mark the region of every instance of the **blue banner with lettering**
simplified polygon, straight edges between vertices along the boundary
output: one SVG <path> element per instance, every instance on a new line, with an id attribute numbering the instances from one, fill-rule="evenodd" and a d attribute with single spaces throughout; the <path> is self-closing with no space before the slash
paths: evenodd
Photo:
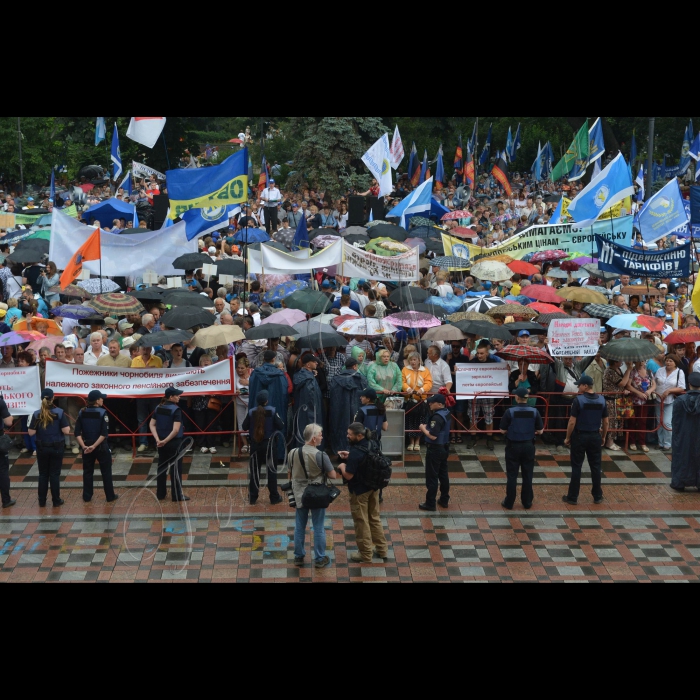
<path id="1" fill-rule="evenodd" d="M 686 278 L 691 275 L 692 257 L 693 251 L 690 245 L 657 252 L 646 252 L 639 249 L 634 249 L 616 244 L 600 236 L 596 236 L 599 260 L 598 267 L 605 272 L 612 272 L 633 277 L 662 278 Z"/>

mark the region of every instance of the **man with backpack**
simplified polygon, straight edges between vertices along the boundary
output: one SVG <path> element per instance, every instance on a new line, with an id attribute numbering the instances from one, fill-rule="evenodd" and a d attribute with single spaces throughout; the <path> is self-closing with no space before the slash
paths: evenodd
<path id="1" fill-rule="evenodd" d="M 387 486 L 391 477 L 390 463 L 379 451 L 377 444 L 368 440 L 366 427 L 360 423 L 353 423 L 348 430 L 348 439 L 351 451 L 339 453 L 340 458 L 346 460 L 346 464 L 341 464 L 338 470 L 349 485 L 351 512 L 355 527 L 358 552 L 349 559 L 354 563 L 371 564 L 374 555 L 381 559 L 388 559 L 388 546 L 382 525 L 379 498 L 379 490 Z"/>
<path id="2" fill-rule="evenodd" d="M 427 445 L 426 468 L 426 483 L 427 491 L 426 502 L 419 506 L 419 510 L 427 512 L 437 512 L 438 485 L 441 493 L 439 504 L 442 508 L 448 509 L 450 500 L 450 484 L 448 467 L 451 421 L 451 413 L 446 407 L 446 398 L 443 394 L 432 395 L 428 400 L 431 414 L 427 425 L 421 425 L 420 429 L 425 436 Z"/>

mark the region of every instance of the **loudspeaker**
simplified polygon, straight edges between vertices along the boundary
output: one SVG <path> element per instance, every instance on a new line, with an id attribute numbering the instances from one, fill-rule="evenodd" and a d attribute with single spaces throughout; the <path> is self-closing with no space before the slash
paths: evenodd
<path id="1" fill-rule="evenodd" d="M 365 198 L 360 196 L 351 196 L 349 199 L 348 214 L 349 212 L 348 227 L 355 226 L 363 227 L 366 223 L 365 212 Z"/>
<path id="2" fill-rule="evenodd" d="M 386 210 L 383 198 L 368 197 L 368 202 L 373 213 L 373 220 L 376 221 L 384 220 L 386 215 Z"/>
<path id="3" fill-rule="evenodd" d="M 167 218 L 170 205 L 169 196 L 161 194 L 153 197 L 154 204 L 153 206 L 154 226 L 155 230 L 159 230 L 164 224 Z"/>

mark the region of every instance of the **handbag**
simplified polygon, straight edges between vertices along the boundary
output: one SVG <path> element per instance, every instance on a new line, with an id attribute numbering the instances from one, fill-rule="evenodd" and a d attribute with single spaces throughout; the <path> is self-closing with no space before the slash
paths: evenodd
<path id="1" fill-rule="evenodd" d="M 218 412 L 222 412 L 222 400 L 218 397 L 211 397 L 208 404 L 207 409 Z"/>
<path id="2" fill-rule="evenodd" d="M 450 394 L 446 387 L 443 387 L 439 392 L 440 395 L 445 396 L 446 400 L 446 408 L 451 409 L 455 407 L 457 402 L 455 397 Z"/>
<path id="3" fill-rule="evenodd" d="M 311 510 L 326 510 L 340 495 L 340 491 L 333 485 L 329 486 L 327 482 L 327 477 L 321 465 L 321 469 L 323 473 L 323 483 L 319 484 L 309 484 L 305 490 L 302 499 L 302 507 Z M 305 461 L 305 456 L 302 448 L 297 451 L 305 475 L 308 482 L 309 477 Z"/>
<path id="4" fill-rule="evenodd" d="M 0 438 L 0 454 L 8 455 L 13 445 L 13 442 L 11 438 L 3 432 Z"/>
<path id="5" fill-rule="evenodd" d="M 615 404 L 618 420 L 628 420 L 635 417 L 634 403 L 632 397 L 623 397 L 615 400 Z"/>

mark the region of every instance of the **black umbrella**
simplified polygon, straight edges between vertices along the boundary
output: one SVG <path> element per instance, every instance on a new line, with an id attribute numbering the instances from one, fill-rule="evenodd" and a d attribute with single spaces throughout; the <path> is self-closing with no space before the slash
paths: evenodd
<path id="1" fill-rule="evenodd" d="M 448 315 L 447 310 L 442 307 L 432 304 L 427 303 L 423 304 L 415 304 L 409 308 L 408 307 L 404 310 L 410 310 L 435 316 L 437 318 L 442 321 L 446 319 Z"/>
<path id="2" fill-rule="evenodd" d="M 436 253 L 442 255 L 444 254 L 444 246 L 441 240 L 437 240 L 430 238 L 426 242 L 426 247 L 427 251 Z"/>
<path id="3" fill-rule="evenodd" d="M 352 234 L 345 237 L 344 239 L 347 243 L 351 245 L 360 244 L 364 244 L 368 243 L 370 239 L 367 235 L 362 234 Z"/>
<path id="4" fill-rule="evenodd" d="M 339 334 L 335 333 L 319 333 L 297 339 L 297 346 L 301 349 L 309 349 L 316 350 L 335 347 L 337 348 L 346 347 L 349 341 Z"/>
<path id="5" fill-rule="evenodd" d="M 389 301 L 400 307 L 405 306 L 409 304 L 422 303 L 426 301 L 431 296 L 429 292 L 418 287 L 402 287 L 393 292 L 389 297 Z"/>
<path id="6" fill-rule="evenodd" d="M 85 178 L 88 180 L 100 179 L 104 177 L 104 167 L 97 165 L 91 165 L 83 167 L 78 174 L 78 178 Z"/>
<path id="7" fill-rule="evenodd" d="M 41 252 L 38 248 L 26 248 L 22 250 L 17 250 L 10 255 L 9 259 L 17 263 L 26 264 L 40 262 L 46 253 Z"/>
<path id="8" fill-rule="evenodd" d="M 203 309 L 209 309 L 214 307 L 214 301 L 207 296 L 193 293 L 188 293 L 184 294 L 180 294 L 167 296 L 163 298 L 162 302 L 167 305 L 175 307 L 193 307 Z"/>
<path id="9" fill-rule="evenodd" d="M 225 275 L 244 278 L 246 273 L 246 267 L 245 262 L 238 260 L 229 259 L 225 260 L 222 260 L 215 263 L 217 268 L 217 275 Z"/>
<path id="10" fill-rule="evenodd" d="M 155 287 L 151 287 L 144 290 L 130 292 L 129 295 L 142 302 L 145 301 L 158 301 L 163 302 L 164 294 L 167 290 Z"/>
<path id="11" fill-rule="evenodd" d="M 479 321 L 461 321 L 453 324 L 465 334 L 476 336 L 488 339 L 499 339 L 512 342 L 512 334 L 504 327 L 499 326 L 487 322 Z"/>
<path id="12" fill-rule="evenodd" d="M 308 289 L 301 289 L 291 295 L 285 299 L 285 305 L 287 308 L 300 310 L 309 315 L 316 315 L 324 313 L 334 304 L 325 294 Z"/>
<path id="13" fill-rule="evenodd" d="M 184 270 L 186 271 L 199 269 L 203 267 L 203 265 L 209 264 L 209 265 L 213 264 L 212 258 L 210 256 L 203 253 L 193 253 L 184 255 L 176 259 L 172 264 L 173 268 L 177 270 Z"/>
<path id="14" fill-rule="evenodd" d="M 50 245 L 50 241 L 42 239 L 27 239 L 19 242 L 15 247 L 15 252 L 19 251 L 23 251 L 28 249 L 40 251 L 45 254 L 49 254 Z"/>
<path id="15" fill-rule="evenodd" d="M 215 315 L 208 311 L 189 306 L 180 306 L 170 311 L 163 316 L 161 322 L 162 326 L 172 329 L 184 329 L 189 330 L 199 326 L 211 326 L 215 324 L 216 320 Z"/>
<path id="16" fill-rule="evenodd" d="M 266 340 L 291 336 L 297 336 L 298 332 L 291 326 L 284 324 L 271 324 L 262 325 L 247 332 L 245 337 L 249 340 Z"/>
<path id="17" fill-rule="evenodd" d="M 435 231 L 430 227 L 425 226 L 422 226 L 409 229 L 408 234 L 409 238 L 428 239 L 432 231 Z"/>
<path id="18" fill-rule="evenodd" d="M 544 199 L 544 203 L 557 203 L 561 201 L 562 197 L 561 195 L 555 195 L 547 197 Z"/>
<path id="19" fill-rule="evenodd" d="M 346 229 L 343 237 L 347 238 L 349 236 L 354 235 L 358 235 L 367 236 L 367 230 L 365 227 L 357 226 L 351 226 Z"/>
<path id="20" fill-rule="evenodd" d="M 609 361 L 614 361 L 628 363 L 645 362 L 659 355 L 659 350 L 656 345 L 645 340 L 633 339 L 628 339 L 623 339 L 615 340 L 600 348 L 600 356 Z"/>
<path id="21" fill-rule="evenodd" d="M 101 326 L 105 325 L 104 317 L 96 314 L 84 318 L 78 321 L 78 325 L 90 327 L 93 326 Z"/>
<path id="22" fill-rule="evenodd" d="M 190 340 L 194 337 L 192 333 L 188 331 L 176 330 L 153 333 L 144 336 L 134 345 L 137 347 L 157 347 L 186 342 Z"/>
<path id="23" fill-rule="evenodd" d="M 405 242 L 409 236 L 404 228 L 388 224 L 378 224 L 367 229 L 370 239 L 374 239 L 386 237 L 399 242 Z"/>
<path id="24" fill-rule="evenodd" d="M 545 327 L 537 323 L 517 322 L 518 323 L 505 324 L 503 327 L 510 331 L 513 335 L 514 334 L 524 331 L 528 331 L 532 335 L 546 335 L 548 332 Z"/>

